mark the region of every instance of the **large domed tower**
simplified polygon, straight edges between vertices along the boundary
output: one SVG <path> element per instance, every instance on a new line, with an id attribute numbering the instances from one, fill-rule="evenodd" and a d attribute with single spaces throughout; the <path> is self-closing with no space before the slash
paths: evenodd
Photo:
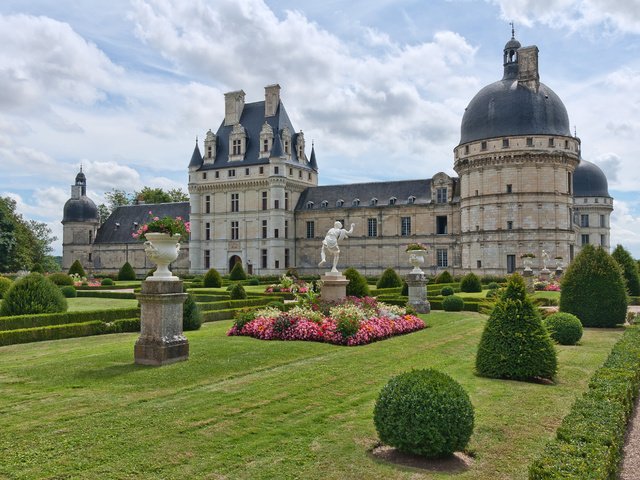
<path id="1" fill-rule="evenodd" d="M 71 198 L 65 203 L 63 211 L 63 252 L 62 269 L 67 271 L 75 260 L 79 260 L 85 269 L 89 268 L 93 265 L 92 247 L 99 224 L 98 210 L 95 204 L 86 194 L 86 177 L 81 168 L 75 179 L 75 184 L 71 186 Z"/>
<path id="2" fill-rule="evenodd" d="M 454 168 L 460 177 L 461 243 L 462 267 L 486 274 L 508 274 L 521 266 L 520 255 L 533 252 L 540 260 L 543 249 L 551 256 L 569 257 L 575 243 L 575 233 L 572 228 L 573 186 L 573 173 L 580 159 L 580 140 L 571 135 L 567 112 L 560 98 L 539 80 L 537 46 L 524 47 L 512 36 L 505 46 L 503 60 L 504 74 L 502 79 L 481 89 L 466 108 L 462 121 L 460 143 L 454 150 L 455 159 Z"/>

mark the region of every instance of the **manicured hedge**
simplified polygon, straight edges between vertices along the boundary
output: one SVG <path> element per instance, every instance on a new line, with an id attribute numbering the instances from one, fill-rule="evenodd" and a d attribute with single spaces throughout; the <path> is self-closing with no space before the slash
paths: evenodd
<path id="1" fill-rule="evenodd" d="M 53 325 L 42 327 L 19 329 L 0 332 L 0 346 L 33 342 L 94 335 L 106 333 L 108 327 L 103 321 L 95 321 L 80 323 L 73 323 L 61 325 Z"/>
<path id="2" fill-rule="evenodd" d="M 112 333 L 135 332 L 139 332 L 140 330 L 141 321 L 140 318 L 128 318 L 126 319 L 122 319 L 116 320 L 111 323 L 107 325 L 108 328 L 106 333 Z"/>
<path id="3" fill-rule="evenodd" d="M 565 417 L 557 431 L 556 438 L 546 446 L 541 456 L 534 461 L 529 470 L 529 480 L 545 479 L 550 480 L 581 480 L 617 478 L 627 425 L 631 415 L 640 384 L 640 330 L 636 327 L 630 327 L 616 344 L 602 367 L 596 371 L 591 379 L 588 391 L 575 402 L 569 414 Z"/>
<path id="4" fill-rule="evenodd" d="M 136 287 L 131 284 L 127 285 L 113 284 L 115 285 L 103 285 L 95 286 L 81 285 L 76 287 L 77 290 L 93 291 L 108 290 L 112 290 L 131 289 Z"/>
<path id="5" fill-rule="evenodd" d="M 204 311 L 220 310 L 224 309 L 239 308 L 254 306 L 261 306 L 266 305 L 275 300 L 274 299 L 266 298 L 248 298 L 250 299 L 238 300 L 228 300 L 213 302 L 198 302 L 200 309 Z"/>
<path id="6" fill-rule="evenodd" d="M 77 297 L 86 297 L 101 298 L 124 299 L 136 299 L 135 293 L 129 292 L 118 292 L 102 291 L 98 291 L 76 290 Z"/>
<path id="7" fill-rule="evenodd" d="M 202 322 L 209 322 L 223 320 L 233 319 L 236 313 L 242 309 L 239 308 L 231 308 L 233 309 L 214 310 L 206 311 L 202 311 Z"/>
<path id="8" fill-rule="evenodd" d="M 230 298 L 228 294 L 214 295 L 201 294 L 197 294 L 193 293 L 197 303 L 214 302 L 229 300 Z"/>
<path id="9" fill-rule="evenodd" d="M 50 314 L 25 315 L 6 317 L 0 317 L 0 331 L 20 329 L 27 329 L 55 325 L 69 324 L 93 321 L 110 322 L 125 318 L 130 318 L 141 315 L 138 308 L 117 309 L 88 311 L 66 312 Z"/>

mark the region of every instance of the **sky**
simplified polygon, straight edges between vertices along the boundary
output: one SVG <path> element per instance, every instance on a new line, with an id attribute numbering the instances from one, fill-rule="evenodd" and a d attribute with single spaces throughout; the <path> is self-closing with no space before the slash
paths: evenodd
<path id="1" fill-rule="evenodd" d="M 224 116 L 224 92 L 244 89 L 247 102 L 262 101 L 266 84 L 281 84 L 281 97 L 295 128 L 315 143 L 320 185 L 430 177 L 441 170 L 453 176 L 453 148 L 460 142 L 460 124 L 466 105 L 482 87 L 502 78 L 502 49 L 511 36 L 511 20 L 521 45 L 538 45 L 541 81 L 553 89 L 565 103 L 572 126 L 582 141 L 582 157 L 599 165 L 607 175 L 613 202 L 611 245 L 623 244 L 635 258 L 640 258 L 640 168 L 635 139 L 640 138 L 640 0 L 307 0 L 127 0 L 95 1 L 3 0 L 0 4 L 0 195 L 14 198 L 23 217 L 48 223 L 57 238 L 53 253 L 61 255 L 62 209 L 81 163 L 87 177 L 88 194 L 97 204 L 104 203 L 104 194 L 115 188 L 131 192 L 144 186 L 187 189 L 187 168 L 197 136 L 202 139 L 209 128 L 215 132 Z"/>

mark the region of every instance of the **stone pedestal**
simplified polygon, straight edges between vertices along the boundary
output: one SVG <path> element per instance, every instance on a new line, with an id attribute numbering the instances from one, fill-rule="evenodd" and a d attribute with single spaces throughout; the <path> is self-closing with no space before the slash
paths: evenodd
<path id="1" fill-rule="evenodd" d="M 141 333 L 134 347 L 134 356 L 136 364 L 160 366 L 188 359 L 189 353 L 189 344 L 183 333 L 183 304 L 187 297 L 187 293 L 183 293 L 183 281 L 154 281 L 143 281 L 141 292 L 137 297 L 141 306 Z"/>
<path id="2" fill-rule="evenodd" d="M 430 313 L 430 304 L 427 299 L 427 292 L 426 288 L 427 280 L 424 273 L 410 273 L 405 277 L 408 285 L 408 305 L 414 308 L 417 313 Z"/>
<path id="3" fill-rule="evenodd" d="M 349 283 L 348 279 L 339 272 L 327 272 L 321 276 L 322 285 L 321 290 L 321 299 L 325 301 L 331 301 L 336 302 L 346 298 L 346 287 Z"/>
<path id="4" fill-rule="evenodd" d="M 563 268 L 556 268 L 555 272 L 555 276 L 557 280 L 558 279 L 562 276 L 563 272 Z"/>
<path id="5" fill-rule="evenodd" d="M 523 276 L 525 283 L 526 287 L 526 291 L 529 293 L 534 293 L 535 289 L 534 288 L 534 280 L 533 271 L 530 269 L 525 268 L 523 272 Z"/>
<path id="6" fill-rule="evenodd" d="M 544 268 L 540 270 L 539 278 L 543 281 L 549 281 L 551 272 L 550 271 L 548 268 Z"/>

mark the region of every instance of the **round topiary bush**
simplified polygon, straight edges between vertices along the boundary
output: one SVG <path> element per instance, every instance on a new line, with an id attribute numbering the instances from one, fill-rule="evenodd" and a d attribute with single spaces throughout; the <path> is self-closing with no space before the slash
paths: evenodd
<path id="1" fill-rule="evenodd" d="M 101 285 L 104 286 L 110 286 L 114 285 L 114 281 L 110 278 L 103 278 L 101 281 Z"/>
<path id="2" fill-rule="evenodd" d="M 257 277 L 253 277 L 249 279 L 248 284 L 252 286 L 255 286 L 260 285 L 260 281 Z"/>
<path id="3" fill-rule="evenodd" d="M 505 290 L 499 298 L 485 326 L 480 342 L 476 358 L 476 369 L 479 375 L 492 378 L 502 378 L 518 380 L 551 379 L 555 376 L 557 369 L 556 351 L 551 338 L 542 323 L 538 309 L 527 296 L 524 280 L 519 274 L 513 274 L 509 279 Z"/>
<path id="4" fill-rule="evenodd" d="M 543 323 L 552 338 L 561 345 L 575 345 L 581 338 L 583 334 L 583 328 L 579 319 L 572 314 L 559 312 L 551 315 L 544 319 Z"/>
<path id="5" fill-rule="evenodd" d="M 374 423 L 380 439 L 383 443 L 393 447 L 402 452 L 429 457 L 441 457 L 464 449 L 468 443 L 474 428 L 474 410 L 468 395 L 461 385 L 444 373 L 430 369 L 425 370 L 415 370 L 393 377 L 381 391 L 374 408 Z"/>
<path id="6" fill-rule="evenodd" d="M 445 297 L 442 302 L 443 310 L 448 311 L 462 311 L 464 307 L 464 300 L 460 297 L 455 295 L 451 295 Z"/>
<path id="7" fill-rule="evenodd" d="M 13 282 L 13 281 L 8 278 L 0 276 L 0 299 L 2 299 L 7 291 L 12 286 Z"/>
<path id="8" fill-rule="evenodd" d="M 70 275 L 63 273 L 57 272 L 59 273 L 53 273 L 47 276 L 50 281 L 59 286 L 73 286 L 74 282 Z"/>
<path id="9" fill-rule="evenodd" d="M 470 272 L 462 277 L 460 284 L 460 290 L 467 293 L 474 292 L 482 292 L 482 285 L 479 277 L 473 273 Z"/>
<path id="10" fill-rule="evenodd" d="M 450 296 L 455 294 L 453 293 L 455 293 L 453 288 L 449 286 L 446 286 L 442 288 L 440 292 L 441 296 Z"/>
<path id="11" fill-rule="evenodd" d="M 65 298 L 73 298 L 77 297 L 77 292 L 75 287 L 73 286 L 66 285 L 59 288 L 61 292 Z"/>
<path id="12" fill-rule="evenodd" d="M 346 292 L 347 296 L 364 297 L 370 295 L 370 291 L 365 277 L 360 274 L 355 268 L 349 266 L 343 273 L 349 282 L 346 288 Z"/>
<path id="13" fill-rule="evenodd" d="M 198 330 L 201 326 L 202 322 L 202 318 L 201 313 L 199 307 L 196 302 L 193 294 L 189 293 L 183 305 L 183 330 L 185 331 Z"/>
<path id="14" fill-rule="evenodd" d="M 392 268 L 387 268 L 383 273 L 379 279 L 376 284 L 376 288 L 380 289 L 385 288 L 393 288 L 402 286 L 402 280 L 395 270 Z"/>
<path id="15" fill-rule="evenodd" d="M 445 270 L 445 271 L 441 272 L 435 279 L 434 283 L 437 284 L 453 283 L 454 281 L 453 277 L 452 276 L 449 272 Z"/>
<path id="16" fill-rule="evenodd" d="M 234 281 L 245 280 L 246 280 L 247 276 L 242 266 L 242 262 L 237 262 L 233 267 L 229 275 L 229 279 Z"/>
<path id="17" fill-rule="evenodd" d="M 117 279 L 120 281 L 131 281 L 136 280 L 136 276 L 135 272 L 133 268 L 129 262 L 125 262 L 125 263 L 120 269 L 118 273 Z"/>
<path id="18" fill-rule="evenodd" d="M 69 275 L 73 274 L 77 274 L 81 277 L 85 277 L 87 275 L 86 274 L 79 260 L 75 260 L 69 269 L 68 273 Z"/>
<path id="19" fill-rule="evenodd" d="M 206 273 L 203 280 L 204 287 L 211 288 L 220 288 L 222 285 L 222 277 L 216 269 L 210 268 Z"/>
<path id="20" fill-rule="evenodd" d="M 496 290 L 500 288 L 500 285 L 496 282 L 490 282 L 487 286 L 488 289 L 491 290 Z"/>
<path id="21" fill-rule="evenodd" d="M 611 255 L 615 261 L 619 264 L 622 269 L 627 289 L 628 294 L 632 296 L 640 296 L 640 273 L 636 262 L 625 248 L 621 245 L 617 245 Z"/>
<path id="22" fill-rule="evenodd" d="M 59 287 L 39 273 L 32 273 L 12 283 L 13 284 L 6 293 L 0 309 L 0 315 L 7 316 L 29 314 L 50 313 L 63 312 L 67 310 L 67 303 L 65 298 L 61 292 Z"/>
<path id="23" fill-rule="evenodd" d="M 573 314 L 580 319 L 584 327 L 613 327 L 626 321 L 627 301 L 626 286 L 621 269 L 615 260 L 602 248 L 587 244 L 583 248 L 570 264 L 564 274 L 561 282 L 560 311 Z"/>
<path id="24" fill-rule="evenodd" d="M 240 283 L 235 283 L 232 287 L 230 291 L 230 298 L 233 300 L 239 300 L 246 299 L 247 297 L 246 291 Z"/>

